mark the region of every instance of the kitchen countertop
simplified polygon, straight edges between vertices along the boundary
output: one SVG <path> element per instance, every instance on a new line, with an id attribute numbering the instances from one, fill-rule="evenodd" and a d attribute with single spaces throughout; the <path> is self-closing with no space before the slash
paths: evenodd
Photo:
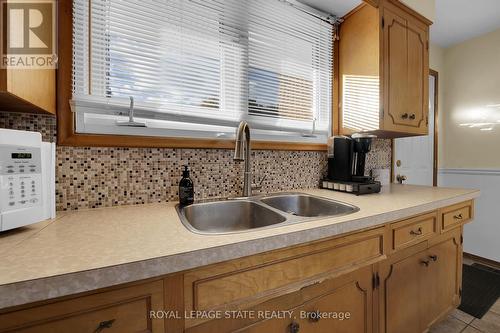
<path id="1" fill-rule="evenodd" d="M 28 227 L 0 234 L 0 250 L 3 256 L 0 268 L 0 308 L 4 308 L 111 286 L 181 271 L 215 263 L 372 227 L 478 197 L 480 191 L 394 184 L 383 188 L 381 193 L 361 196 L 319 189 L 295 191 L 338 200 L 358 206 L 361 210 L 353 214 L 264 229 L 225 235 L 203 235 L 190 232 L 182 225 L 175 209 L 175 203 L 168 203 L 126 206 L 60 213 L 55 220 L 44 221 Z"/>

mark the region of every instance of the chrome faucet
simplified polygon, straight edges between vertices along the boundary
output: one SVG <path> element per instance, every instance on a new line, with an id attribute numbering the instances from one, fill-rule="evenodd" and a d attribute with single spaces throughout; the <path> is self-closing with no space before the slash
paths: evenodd
<path id="1" fill-rule="evenodd" d="M 236 161 L 244 161 L 244 174 L 243 193 L 243 197 L 248 197 L 252 195 L 252 189 L 260 189 L 264 180 L 265 180 L 266 176 L 261 179 L 258 185 L 252 183 L 251 160 L 250 162 L 251 154 L 251 143 L 250 128 L 247 122 L 241 121 L 238 127 L 236 134 L 235 150 L 233 159 Z"/>

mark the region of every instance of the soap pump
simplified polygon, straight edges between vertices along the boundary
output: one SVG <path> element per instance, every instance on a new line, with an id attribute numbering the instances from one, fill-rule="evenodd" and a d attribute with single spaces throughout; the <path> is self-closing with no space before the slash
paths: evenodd
<path id="1" fill-rule="evenodd" d="M 193 182 L 190 177 L 190 173 L 189 169 L 187 165 L 185 165 L 182 174 L 182 178 L 179 183 L 179 201 L 180 205 L 189 205 L 193 203 L 194 201 L 194 186 Z"/>

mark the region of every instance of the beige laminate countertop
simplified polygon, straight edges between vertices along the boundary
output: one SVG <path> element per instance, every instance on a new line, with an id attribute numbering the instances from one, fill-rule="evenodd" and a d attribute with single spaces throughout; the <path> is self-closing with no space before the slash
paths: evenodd
<path id="1" fill-rule="evenodd" d="M 169 203 L 127 206 L 60 213 L 56 219 L 39 223 L 28 227 L 0 234 L 0 250 L 2 257 L 0 268 L 0 308 L 8 307 L 77 293 L 181 271 L 214 263 L 285 247 L 375 226 L 478 197 L 480 191 L 472 190 L 403 185 L 391 185 L 383 188 L 382 193 L 361 196 L 319 189 L 296 191 L 338 200 L 358 206 L 360 210 L 353 214 L 266 229 L 226 235 L 201 235 L 190 232 L 182 225 L 175 209 L 175 203 Z"/>

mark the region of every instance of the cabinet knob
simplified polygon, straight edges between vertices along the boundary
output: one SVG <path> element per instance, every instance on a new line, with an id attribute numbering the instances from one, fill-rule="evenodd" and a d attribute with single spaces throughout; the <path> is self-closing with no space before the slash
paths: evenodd
<path id="1" fill-rule="evenodd" d="M 416 230 L 412 230 L 411 229 L 410 234 L 415 236 L 420 235 L 422 235 L 423 232 L 421 227 L 420 227 L 415 231 Z"/>
<path id="2" fill-rule="evenodd" d="M 289 333 L 299 333 L 300 327 L 300 325 L 296 322 L 295 321 L 293 322 L 289 325 Z"/>
<path id="3" fill-rule="evenodd" d="M 429 265 L 429 260 L 421 260 L 421 262 L 420 263 L 425 266 L 428 267 Z"/>
<path id="4" fill-rule="evenodd" d="M 429 259 L 430 259 L 435 262 L 438 260 L 438 256 L 436 255 L 429 255 Z"/>
<path id="5" fill-rule="evenodd" d="M 463 215 L 461 213 L 457 215 L 454 215 L 454 219 L 458 219 L 459 220 L 463 219 Z"/>
<path id="6" fill-rule="evenodd" d="M 97 328 L 94 331 L 94 333 L 99 333 L 105 329 L 110 328 L 111 328 L 113 324 L 115 321 L 115 319 L 113 319 L 109 320 L 103 321 L 99 323 Z"/>
<path id="7" fill-rule="evenodd" d="M 399 175 L 399 173 L 396 177 L 396 181 L 397 180 L 399 184 L 403 184 L 403 182 L 407 180 L 407 177 L 404 175 Z"/>
<path id="8" fill-rule="evenodd" d="M 409 116 L 408 113 L 405 113 L 401 115 L 401 118 L 404 119 L 408 119 Z"/>
<path id="9" fill-rule="evenodd" d="M 416 115 L 415 114 L 411 114 L 409 117 L 409 119 L 414 120 L 416 119 Z"/>
<path id="10" fill-rule="evenodd" d="M 309 321 L 314 323 L 319 321 L 321 318 L 319 311 L 311 311 L 306 314 L 306 318 L 307 317 Z"/>

